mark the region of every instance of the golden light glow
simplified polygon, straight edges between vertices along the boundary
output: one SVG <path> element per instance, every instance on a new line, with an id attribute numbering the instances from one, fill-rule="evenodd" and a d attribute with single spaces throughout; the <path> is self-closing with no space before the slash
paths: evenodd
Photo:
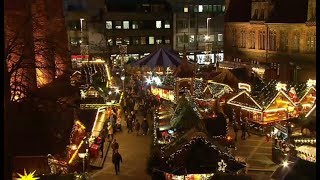
<path id="1" fill-rule="evenodd" d="M 76 125 L 77 123 L 82 129 L 86 129 L 86 128 L 80 121 L 76 121 Z"/>
<path id="2" fill-rule="evenodd" d="M 240 96 L 240 95 L 245 94 L 258 106 L 261 111 L 262 109 L 262 107 L 252 98 L 248 92 L 244 91 L 241 92 L 232 98 L 228 100 L 227 104 L 232 104 L 236 106 L 242 107 L 246 107 L 238 104 L 232 103 L 230 102 L 235 99 Z M 253 107 L 252 109 L 254 109 Z"/>
<path id="3" fill-rule="evenodd" d="M 245 90 L 249 92 L 251 92 L 251 86 L 249 84 L 245 83 L 238 83 L 238 88 L 241 89 Z"/>
<path id="4" fill-rule="evenodd" d="M 316 103 L 306 115 L 305 117 L 307 117 L 315 110 L 316 106 Z"/>
<path id="5" fill-rule="evenodd" d="M 279 108 L 275 109 L 267 110 L 263 111 L 267 113 L 268 112 L 273 112 L 282 111 L 286 111 L 286 108 Z"/>
<path id="6" fill-rule="evenodd" d="M 73 154 L 68 163 L 69 164 L 71 164 L 76 156 L 80 148 L 84 142 L 83 140 L 82 140 L 76 150 Z"/>
<path id="7" fill-rule="evenodd" d="M 28 172 L 27 174 L 25 168 L 24 170 L 24 175 L 22 175 L 18 173 L 17 173 L 20 178 L 17 178 L 17 180 L 35 180 L 40 179 L 38 177 L 34 177 L 34 173 L 37 171 L 33 171 L 33 172 L 28 174 Z"/>

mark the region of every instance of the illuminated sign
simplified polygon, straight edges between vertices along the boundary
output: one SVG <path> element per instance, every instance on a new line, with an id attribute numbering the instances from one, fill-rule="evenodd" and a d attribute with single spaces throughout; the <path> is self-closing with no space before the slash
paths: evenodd
<path id="1" fill-rule="evenodd" d="M 245 90 L 249 92 L 251 92 L 251 86 L 249 84 L 245 83 L 238 83 L 238 88 L 241 89 Z"/>

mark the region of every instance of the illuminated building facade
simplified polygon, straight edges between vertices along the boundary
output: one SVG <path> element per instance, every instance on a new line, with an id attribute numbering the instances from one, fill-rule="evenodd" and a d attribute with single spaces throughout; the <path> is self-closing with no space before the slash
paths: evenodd
<path id="1" fill-rule="evenodd" d="M 316 31 L 315 0 L 280 0 L 276 1 L 266 0 L 243 0 L 241 1 L 231 0 L 226 1 L 225 30 L 224 42 L 225 58 L 226 61 L 232 61 L 244 66 L 254 71 L 258 74 L 263 74 L 266 79 L 277 79 L 283 81 L 292 80 L 304 82 L 310 78 L 315 78 L 316 42 Z"/>
<path id="2" fill-rule="evenodd" d="M 67 36 L 64 25 L 63 6 L 63 1 L 37 0 L 15 1 L 17 0 L 5 0 L 5 50 L 8 69 L 10 76 L 10 83 L 12 96 L 12 100 L 17 100 L 26 96 L 29 92 L 33 91 L 36 87 L 40 88 L 50 83 L 56 78 L 65 74 L 71 64 L 68 57 Z"/>

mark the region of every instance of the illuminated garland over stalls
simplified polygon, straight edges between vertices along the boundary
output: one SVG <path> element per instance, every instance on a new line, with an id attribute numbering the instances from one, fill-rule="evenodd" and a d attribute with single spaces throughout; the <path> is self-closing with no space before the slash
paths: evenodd
<path id="1" fill-rule="evenodd" d="M 177 151 L 170 155 L 169 156 L 167 160 L 166 159 L 166 164 L 169 165 L 170 165 L 173 160 L 174 160 L 175 156 L 179 155 L 183 152 L 185 152 L 188 148 L 189 147 L 197 141 L 203 142 L 204 144 L 213 149 L 219 152 L 220 155 L 224 155 L 228 157 L 229 159 L 229 160 L 237 162 L 237 161 L 232 155 L 227 153 L 223 151 L 218 150 L 217 147 L 218 146 L 213 145 L 211 142 L 207 141 L 204 137 L 198 136 L 199 137 L 194 137 L 186 144 L 182 146 L 182 149 L 177 150 Z M 164 159 L 165 150 L 165 146 L 161 147 L 161 151 L 162 157 L 160 158 Z"/>

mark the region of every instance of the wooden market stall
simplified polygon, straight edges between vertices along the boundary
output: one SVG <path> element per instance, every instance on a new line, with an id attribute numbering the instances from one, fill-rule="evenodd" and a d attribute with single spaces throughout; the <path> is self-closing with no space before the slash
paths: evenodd
<path id="1" fill-rule="evenodd" d="M 244 118 L 246 117 L 249 121 L 258 123 L 259 124 L 266 124 L 289 119 L 298 116 L 297 106 L 285 92 L 286 88 L 286 84 L 279 83 L 274 80 L 266 84 L 262 87 L 255 87 L 251 88 L 250 84 L 239 83 L 239 88 L 240 92 L 230 99 L 226 103 L 236 108 L 237 112 L 238 110 L 239 117 Z"/>

